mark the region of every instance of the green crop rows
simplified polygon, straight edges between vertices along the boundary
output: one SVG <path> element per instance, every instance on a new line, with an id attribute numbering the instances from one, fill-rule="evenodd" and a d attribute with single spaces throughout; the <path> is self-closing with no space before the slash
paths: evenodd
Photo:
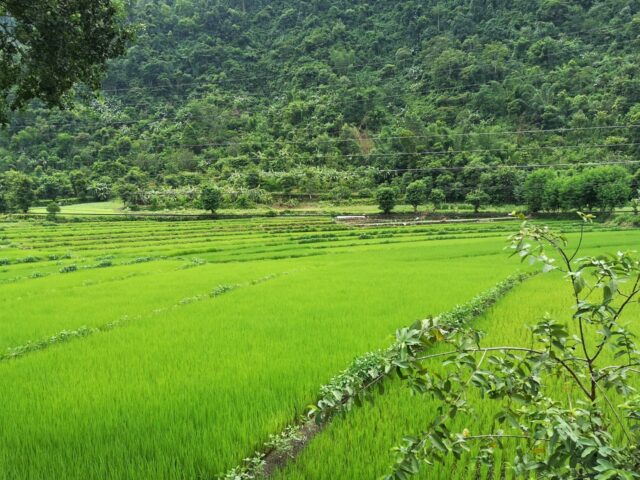
<path id="1" fill-rule="evenodd" d="M 357 356 L 387 345 L 395 329 L 466 301 L 523 267 L 503 251 L 505 236 L 517 228 L 517 222 L 354 229 L 322 218 L 282 218 L 199 222 L 123 221 L 52 224 L 23 222 L 0 223 L 0 479 L 52 478 L 61 479 L 182 479 L 215 478 L 251 455 L 270 436 L 293 422 L 316 397 L 319 388 Z M 332 423 L 308 445 L 299 458 L 277 474 L 280 479 L 376 478 L 391 462 L 390 448 L 406 433 L 417 430 L 432 410 L 428 400 L 410 397 L 401 386 L 371 406 L 365 406 Z M 492 339 L 519 339 L 526 326 L 547 310 L 565 312 L 557 278 L 544 276 L 519 288 L 479 321 Z M 587 248 L 606 251 L 637 246 L 640 234 L 633 230 L 610 230 L 595 225 L 587 237 Z M 477 473 L 468 467 L 448 466 L 424 474 L 429 478 L 469 478 Z M 575 221 L 554 224 L 568 232 L 575 231 Z"/>

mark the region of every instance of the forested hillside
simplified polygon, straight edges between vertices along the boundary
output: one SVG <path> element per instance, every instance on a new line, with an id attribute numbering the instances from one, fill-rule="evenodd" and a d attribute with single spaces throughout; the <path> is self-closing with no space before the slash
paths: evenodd
<path id="1" fill-rule="evenodd" d="M 429 0 L 364 2 L 359 0 L 130 0 L 126 8 L 139 33 L 125 56 L 111 64 L 102 95 L 96 99 L 78 87 L 71 110 L 53 112 L 36 105 L 17 115 L 0 138 L 0 166 L 6 209 L 11 190 L 32 188 L 38 199 L 77 198 L 103 200 L 118 194 L 129 204 L 144 204 L 159 208 L 187 205 L 198 197 L 200 185 L 214 183 L 223 189 L 226 201 L 245 206 L 273 201 L 274 195 L 324 195 L 338 200 L 370 195 L 381 184 L 390 184 L 401 195 L 413 180 L 423 179 L 426 197 L 435 189 L 447 201 L 471 201 L 474 195 L 493 204 L 527 202 L 532 209 L 609 208 L 626 203 L 638 187 L 640 140 L 640 0 Z M 603 163 L 612 164 L 595 170 L 584 168 Z M 555 166 L 538 172 L 540 165 Z"/>

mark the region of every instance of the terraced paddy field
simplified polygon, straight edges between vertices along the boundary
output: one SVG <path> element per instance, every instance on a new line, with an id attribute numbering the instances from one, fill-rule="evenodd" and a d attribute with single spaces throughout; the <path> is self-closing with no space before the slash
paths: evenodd
<path id="1" fill-rule="evenodd" d="M 305 407 L 316 399 L 320 387 L 362 353 L 388 345 L 393 331 L 418 319 L 445 311 L 468 300 L 523 267 L 503 251 L 505 237 L 519 226 L 517 222 L 354 229 L 325 218 L 279 218 L 192 222 L 122 221 L 55 223 L 21 221 L 0 223 L 0 479 L 181 479 L 214 478 L 232 468 L 305 411 Z M 420 419 L 428 419 L 434 408 L 427 400 L 409 396 L 400 385 L 377 402 L 333 422 L 310 443 L 298 459 L 276 474 L 278 478 L 377 478 L 393 460 L 389 450 L 406 433 L 420 428 Z M 528 281 L 478 321 L 490 338 L 520 340 L 523 329 L 548 310 L 566 311 L 559 278 L 547 276 Z M 598 251 L 634 248 L 640 241 L 640 232 L 595 226 L 587 234 L 586 248 Z M 476 470 L 457 466 L 453 477 L 451 467 L 424 473 L 426 478 L 470 478 Z M 577 222 L 556 222 L 573 239 Z"/>

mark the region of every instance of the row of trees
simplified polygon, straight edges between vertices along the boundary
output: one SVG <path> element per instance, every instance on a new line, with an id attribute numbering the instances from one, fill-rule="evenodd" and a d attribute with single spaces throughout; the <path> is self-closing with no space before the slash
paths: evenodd
<path id="1" fill-rule="evenodd" d="M 572 210 L 591 210 L 598 209 L 605 212 L 611 212 L 614 208 L 625 206 L 631 201 L 634 206 L 638 201 L 633 195 L 635 182 L 627 170 L 621 167 L 603 166 L 580 171 L 559 174 L 556 170 L 539 169 L 524 177 L 522 183 L 517 186 L 514 198 L 517 202 L 525 205 L 528 211 L 534 213 L 542 211 L 553 212 Z M 405 201 L 416 209 L 420 205 L 430 201 L 436 208 L 447 199 L 444 191 L 438 188 L 429 189 L 428 184 L 421 180 L 411 183 L 406 190 Z M 476 213 L 483 206 L 491 204 L 500 205 L 503 199 L 495 195 L 494 190 L 479 186 L 466 194 L 465 202 L 473 206 Z M 385 187 L 378 190 L 378 199 L 381 210 L 387 213 L 393 208 L 396 199 L 400 197 L 396 189 Z"/>
<path id="2" fill-rule="evenodd" d="M 548 169 L 538 169 L 523 177 L 521 182 L 515 189 L 514 199 L 525 205 L 528 211 L 534 213 L 542 211 L 553 212 L 573 210 L 598 210 L 609 213 L 615 208 L 631 204 L 636 212 L 640 201 L 635 196 L 640 190 L 634 190 L 634 179 L 624 167 L 607 165 L 573 172 L 563 173 Z M 437 209 L 446 201 L 446 194 L 441 188 L 432 188 L 430 181 L 416 180 L 408 185 L 403 194 L 399 189 L 391 186 L 383 186 L 378 189 L 376 196 L 380 209 L 385 213 L 390 213 L 398 202 L 403 200 L 417 211 L 419 206 L 429 202 Z M 483 205 L 500 205 L 503 198 L 495 195 L 495 189 L 486 189 L 481 184 L 467 193 L 464 199 L 466 203 L 472 205 L 476 214 Z"/>
<path id="3" fill-rule="evenodd" d="M 555 211 L 572 209 L 583 210 L 589 210 L 598 209 L 604 211 L 610 211 L 617 207 L 626 205 L 634 192 L 630 176 L 624 168 L 611 166 L 605 166 L 589 169 L 571 175 L 558 175 L 555 171 L 539 170 L 529 175 L 524 183 L 523 194 L 523 199 L 529 210 L 533 212 L 542 211 Z"/>
<path id="4" fill-rule="evenodd" d="M 464 202 L 472 205 L 476 212 L 487 205 L 523 205 L 531 212 L 547 211 L 590 210 L 610 211 L 615 208 L 627 205 L 639 188 L 637 171 L 634 177 L 626 167 L 613 165 L 604 165 L 597 167 L 559 171 L 552 169 L 539 169 L 527 172 L 507 167 L 502 167 L 464 179 L 465 171 L 458 176 L 466 182 L 459 192 L 454 191 L 450 184 L 441 182 L 442 176 L 450 181 L 451 173 L 443 173 L 433 176 L 418 172 L 388 178 L 380 172 L 369 170 L 344 172 L 304 169 L 279 175 L 252 170 L 224 180 L 211 176 L 176 176 L 174 183 L 157 185 L 142 171 L 135 167 L 124 173 L 116 183 L 107 175 L 93 177 L 80 170 L 32 176 L 13 170 L 0 175 L 0 211 L 27 211 L 34 202 L 45 203 L 62 200 L 99 201 L 120 197 L 129 208 L 171 209 L 201 207 L 209 185 L 214 184 L 218 193 L 217 210 L 222 204 L 246 208 L 259 204 L 268 205 L 286 202 L 299 197 L 309 200 L 331 200 L 338 203 L 376 198 L 382 211 L 388 213 L 399 203 L 411 204 L 415 210 L 428 203 L 438 209 L 446 202 Z M 310 185 L 317 189 L 310 193 L 307 189 Z"/>

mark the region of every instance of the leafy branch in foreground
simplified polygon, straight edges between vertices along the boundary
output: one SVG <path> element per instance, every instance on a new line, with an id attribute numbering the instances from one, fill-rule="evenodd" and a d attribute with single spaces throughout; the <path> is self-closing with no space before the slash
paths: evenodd
<path id="1" fill-rule="evenodd" d="M 39 98 L 50 106 L 63 106 L 65 94 L 78 82 L 83 82 L 93 89 L 97 89 L 106 70 L 108 60 L 124 53 L 126 44 L 132 37 L 132 30 L 124 25 L 121 3 L 110 0 L 1 0 L 0 8 L 0 126 L 8 121 L 8 111 L 24 107 L 32 99 Z"/>
<path id="2" fill-rule="evenodd" d="M 531 343 L 526 346 L 482 347 L 482 333 L 465 324 L 442 324 L 434 319 L 429 328 L 412 331 L 405 340 L 407 345 L 448 344 L 448 351 L 429 355 L 414 354 L 410 348 L 404 360 L 395 364 L 398 375 L 406 379 L 415 392 L 439 399 L 437 415 L 427 429 L 418 436 L 406 438 L 397 449 L 397 461 L 386 479 L 403 479 L 418 472 L 421 465 L 442 462 L 450 455 L 459 458 L 470 452 L 474 443 L 479 461 L 490 465 L 495 451 L 508 442 L 516 442 L 516 450 L 509 467 L 519 476 L 554 479 L 640 479 L 640 398 L 630 380 L 640 372 L 640 353 L 635 343 L 635 335 L 620 323 L 622 315 L 632 302 L 636 302 L 640 293 L 640 261 L 630 253 L 621 252 L 611 255 L 578 257 L 582 244 L 582 234 L 576 249 L 570 249 L 566 238 L 545 227 L 539 227 L 525 222 L 510 240 L 514 253 L 532 264 L 541 263 L 545 272 L 560 270 L 572 286 L 571 293 L 574 306 L 572 329 L 547 315 L 531 329 Z M 456 416 L 473 413 L 468 398 L 471 391 L 479 391 L 483 399 L 495 401 L 498 408 L 493 429 L 485 434 L 451 431 L 449 425 Z M 429 368 L 429 360 L 437 359 L 449 368 L 447 374 L 437 373 Z M 564 401 L 552 392 L 559 385 L 566 385 L 571 393 Z M 622 405 L 614 405 L 612 391 L 628 400 Z M 588 223 L 592 218 L 583 215 L 583 220 Z"/>

